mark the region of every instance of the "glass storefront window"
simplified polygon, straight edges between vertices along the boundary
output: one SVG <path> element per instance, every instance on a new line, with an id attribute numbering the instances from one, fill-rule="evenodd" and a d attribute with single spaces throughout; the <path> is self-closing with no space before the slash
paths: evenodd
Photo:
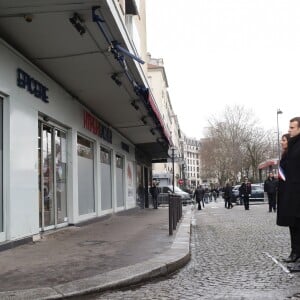
<path id="1" fill-rule="evenodd" d="M 94 147 L 93 142 L 78 135 L 77 140 L 78 167 L 78 194 L 79 214 L 82 215 L 91 213 L 96 211 L 95 210 L 94 182 Z"/>
<path id="2" fill-rule="evenodd" d="M 104 210 L 111 209 L 112 207 L 112 184 L 111 163 L 111 151 L 105 148 L 101 147 L 100 149 L 101 165 L 101 209 Z"/>
<path id="3" fill-rule="evenodd" d="M 0 98 L 0 232 L 3 232 L 3 100 L 4 99 Z"/>

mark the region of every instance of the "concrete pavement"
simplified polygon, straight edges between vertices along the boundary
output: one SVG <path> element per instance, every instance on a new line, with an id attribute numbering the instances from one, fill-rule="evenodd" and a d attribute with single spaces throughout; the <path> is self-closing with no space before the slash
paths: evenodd
<path id="1" fill-rule="evenodd" d="M 0 252 L 0 299 L 59 299 L 126 286 L 171 273 L 188 262 L 190 258 L 190 238 L 191 222 L 193 214 L 192 206 L 186 206 L 183 211 L 183 217 L 172 237 L 168 235 L 168 208 L 161 206 L 158 210 L 150 209 L 135 209 L 100 218 L 89 224 L 81 224 L 60 229 L 43 235 L 42 239 Z"/>

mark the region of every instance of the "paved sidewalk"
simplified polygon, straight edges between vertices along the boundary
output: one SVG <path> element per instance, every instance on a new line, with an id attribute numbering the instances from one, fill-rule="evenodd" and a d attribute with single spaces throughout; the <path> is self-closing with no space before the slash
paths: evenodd
<path id="1" fill-rule="evenodd" d="M 98 219 L 96 222 L 63 228 L 52 233 L 46 233 L 41 240 L 16 247 L 12 249 L 0 252 L 0 299 L 56 299 L 73 296 L 95 291 L 102 291 L 128 285 L 173 272 L 187 262 L 190 257 L 190 226 L 192 215 L 192 206 L 184 207 L 183 217 L 172 237 L 168 235 L 168 208 L 161 207 L 157 210 L 151 209 L 134 209 Z"/>

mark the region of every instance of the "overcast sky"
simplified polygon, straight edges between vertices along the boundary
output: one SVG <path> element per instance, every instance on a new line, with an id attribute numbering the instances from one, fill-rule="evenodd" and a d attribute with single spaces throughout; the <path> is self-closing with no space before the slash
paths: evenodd
<path id="1" fill-rule="evenodd" d="M 147 20 L 148 50 L 154 58 L 163 58 L 169 85 L 169 93 L 173 108 L 178 117 L 181 130 L 190 137 L 203 138 L 203 128 L 208 125 L 207 120 L 212 115 L 217 115 L 224 110 L 225 105 L 239 104 L 251 109 L 260 122 L 260 126 L 266 129 L 276 128 L 277 109 L 281 109 L 284 113 L 279 116 L 280 133 L 286 133 L 291 118 L 300 115 L 300 0 L 146 0 L 147 8 Z"/>

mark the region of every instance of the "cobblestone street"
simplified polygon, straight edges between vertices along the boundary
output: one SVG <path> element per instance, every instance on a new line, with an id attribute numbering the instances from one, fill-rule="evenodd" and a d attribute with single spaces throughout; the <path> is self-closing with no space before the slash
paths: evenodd
<path id="1" fill-rule="evenodd" d="M 105 293 L 97 296 L 89 296 L 85 299 L 214 299 L 300 299 L 300 273 L 289 273 L 285 265 L 281 263 L 282 258 L 288 256 L 290 249 L 288 228 L 275 226 L 276 214 L 268 212 L 268 204 L 251 205 L 249 211 L 245 211 L 242 206 L 235 206 L 232 210 L 225 209 L 223 201 L 219 198 L 217 203 L 210 203 L 201 211 L 195 211 L 195 218 L 192 230 L 191 244 L 192 252 L 191 261 L 182 269 L 168 278 L 163 278 L 125 290 Z"/>

